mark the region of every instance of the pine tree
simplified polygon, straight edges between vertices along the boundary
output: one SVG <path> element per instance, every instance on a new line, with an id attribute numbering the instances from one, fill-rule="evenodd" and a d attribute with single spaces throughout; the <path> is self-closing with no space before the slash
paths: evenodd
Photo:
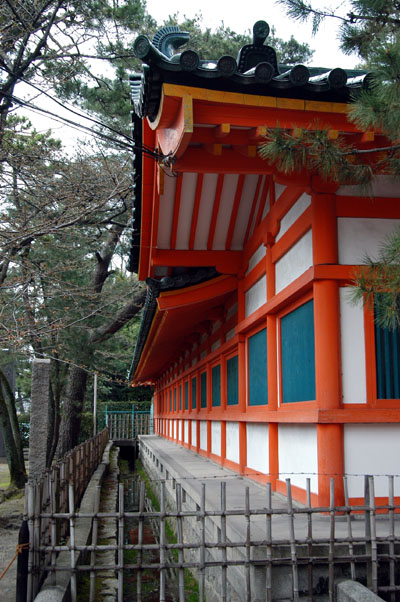
<path id="1" fill-rule="evenodd" d="M 302 0 L 281 0 L 281 4 L 285 5 L 290 17 L 303 21 L 312 20 L 312 31 L 316 32 L 322 20 L 332 18 L 340 21 L 340 37 L 342 50 L 348 54 L 354 53 L 368 72 L 368 87 L 353 98 L 348 117 L 363 131 L 373 131 L 380 134 L 379 143 L 374 148 L 362 149 L 344 143 L 341 139 L 330 140 L 326 131 L 313 132 L 306 131 L 294 133 L 277 129 L 269 131 L 266 143 L 260 146 L 260 156 L 272 162 L 278 161 L 278 168 L 287 173 L 306 169 L 337 182 L 349 182 L 365 184 L 371 181 L 376 173 L 400 175 L 400 67 L 400 2 L 391 0 L 351 0 L 350 9 L 346 12 L 313 9 L 312 4 Z"/>
<path id="2" fill-rule="evenodd" d="M 260 156 L 276 164 L 279 169 L 286 173 L 307 169 L 339 183 L 355 183 L 368 184 L 377 173 L 395 176 L 400 176 L 400 4 L 398 0 L 350 0 L 350 10 L 340 8 L 335 11 L 314 9 L 312 4 L 303 0 L 281 0 L 281 4 L 285 5 L 289 16 L 300 21 L 310 20 L 315 33 L 323 19 L 339 19 L 341 47 L 346 54 L 354 53 L 369 73 L 369 86 L 354 98 L 350 108 L 349 118 L 362 130 L 379 132 L 385 136 L 386 142 L 383 146 L 378 144 L 373 149 L 361 150 L 345 144 L 340 139 L 330 140 L 327 131 L 312 132 L 306 130 L 297 134 L 282 130 L 270 131 L 267 142 L 260 148 Z M 353 292 L 353 302 L 362 301 L 374 308 L 375 320 L 380 326 L 392 329 L 400 327 L 400 230 L 384 242 L 377 258 L 365 257 L 365 264 L 356 275 Z"/>

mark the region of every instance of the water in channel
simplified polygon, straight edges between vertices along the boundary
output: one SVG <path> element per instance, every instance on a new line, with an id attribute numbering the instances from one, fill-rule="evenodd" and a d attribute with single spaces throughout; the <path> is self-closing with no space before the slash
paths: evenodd
<path id="1" fill-rule="evenodd" d="M 129 569 L 124 569 L 124 602 L 160 602 L 160 570 L 152 568 L 144 568 L 139 570 Z M 126 512 L 138 512 L 140 504 L 140 493 L 142 480 L 140 476 L 135 470 L 134 464 L 124 460 L 120 460 L 120 479 L 124 486 L 124 507 Z M 146 518 L 143 523 L 142 531 L 140 535 L 139 519 L 127 518 L 125 524 L 125 544 L 137 544 L 141 541 L 142 545 L 159 544 L 159 520 Z M 159 549 L 141 551 L 135 550 L 124 550 L 124 564 L 141 564 L 145 565 L 158 563 L 160 558 Z M 178 602 L 178 577 L 172 569 L 167 571 L 165 602 Z M 150 500 L 145 493 L 144 498 L 144 510 L 150 512 L 154 509 Z"/>

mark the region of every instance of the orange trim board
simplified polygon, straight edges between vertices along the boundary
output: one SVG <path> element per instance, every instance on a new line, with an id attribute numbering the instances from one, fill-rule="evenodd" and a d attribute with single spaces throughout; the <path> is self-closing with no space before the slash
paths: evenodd
<path id="1" fill-rule="evenodd" d="M 265 96 L 244 94 L 228 92 L 163 83 L 163 95 L 182 98 L 189 95 L 194 99 L 230 104 L 237 104 L 249 106 L 280 108 L 287 108 L 306 111 L 312 111 L 334 113 L 342 113 L 346 114 L 349 110 L 349 105 L 345 103 L 341 103 L 313 101 L 298 99 L 293 99 Z"/>
<path id="2" fill-rule="evenodd" d="M 161 293 L 157 301 L 159 309 L 163 311 L 169 309 L 171 309 L 202 302 L 211 298 L 219 296 L 237 289 L 237 279 L 232 276 L 221 276 L 219 277 L 185 289 L 174 290 Z"/>

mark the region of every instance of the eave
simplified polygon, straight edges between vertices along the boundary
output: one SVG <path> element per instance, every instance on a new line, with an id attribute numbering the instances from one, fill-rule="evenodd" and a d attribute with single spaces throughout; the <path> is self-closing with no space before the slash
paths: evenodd
<path id="1" fill-rule="evenodd" d="M 162 371 L 182 349 L 189 334 L 199 328 L 199 316 L 203 322 L 205 317 L 216 308 L 223 307 L 227 300 L 237 288 L 237 278 L 230 276 L 220 276 L 196 285 L 159 293 L 156 302 L 154 295 L 145 308 L 142 323 L 148 323 L 147 334 L 144 334 L 143 343 L 138 341 L 140 348 L 135 351 L 135 357 L 130 376 L 133 380 L 133 384 L 152 383 Z"/>

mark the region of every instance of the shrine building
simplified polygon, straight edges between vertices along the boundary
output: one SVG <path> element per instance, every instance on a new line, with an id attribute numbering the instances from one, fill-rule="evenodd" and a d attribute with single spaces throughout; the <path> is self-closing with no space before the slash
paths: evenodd
<path id="1" fill-rule="evenodd" d="M 179 50 L 189 37 L 175 28 L 163 28 L 151 41 L 144 35 L 135 41 L 135 53 L 144 63 L 143 73 L 131 76 L 135 146 L 135 204 L 130 267 L 147 286 L 147 296 L 131 370 L 133 384 L 154 383 L 154 427 L 157 434 L 261 483 L 271 482 L 274 491 L 285 493 L 285 479 L 290 476 L 295 497 L 304 503 L 306 479 L 310 477 L 313 504 L 328 505 L 330 477 L 334 476 L 340 489 L 343 474 L 348 474 L 349 494 L 353 502 L 364 495 L 363 474 L 398 474 L 400 453 L 400 334 L 375 326 L 372 308 L 351 304 L 349 286 L 366 255 L 375 256 L 385 238 L 400 226 L 400 189 L 389 176 L 375 176 L 371 195 L 358 185 L 338 185 L 309 172 L 284 175 L 257 154 L 268 128 L 327 130 L 331 138 L 340 138 L 364 150 L 382 142 L 382 136 L 360 130 L 346 118 L 352 95 L 367 85 L 366 72 L 278 64 L 274 49 L 265 44 L 269 28 L 263 20 L 254 25 L 254 41 L 240 49 L 237 60 L 229 56 L 203 61 L 193 50 Z M 387 479 L 375 479 L 376 496 L 387 494 Z"/>

